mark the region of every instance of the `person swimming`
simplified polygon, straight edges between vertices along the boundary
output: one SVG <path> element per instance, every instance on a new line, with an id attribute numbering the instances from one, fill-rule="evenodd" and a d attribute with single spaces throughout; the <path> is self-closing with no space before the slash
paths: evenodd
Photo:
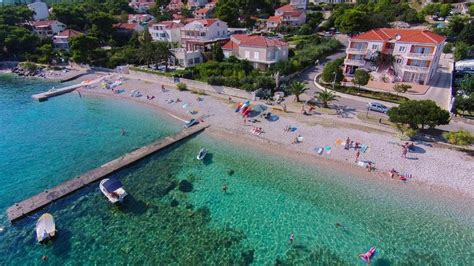
<path id="1" fill-rule="evenodd" d="M 294 243 L 295 237 L 294 233 L 291 233 L 290 236 L 289 241 L 292 245 L 293 241 Z"/>

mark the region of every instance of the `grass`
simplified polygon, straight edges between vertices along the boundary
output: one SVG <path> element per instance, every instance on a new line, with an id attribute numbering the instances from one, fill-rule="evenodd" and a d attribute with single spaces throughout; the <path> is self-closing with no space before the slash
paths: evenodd
<path id="1" fill-rule="evenodd" d="M 356 87 L 350 87 L 339 85 L 334 86 L 334 90 L 331 84 L 323 83 L 319 77 L 319 83 L 325 87 L 331 90 L 342 93 L 368 98 L 372 99 L 400 104 L 401 102 L 409 100 L 407 97 L 402 96 L 386 92 L 372 91 L 364 89 L 360 89 Z"/>

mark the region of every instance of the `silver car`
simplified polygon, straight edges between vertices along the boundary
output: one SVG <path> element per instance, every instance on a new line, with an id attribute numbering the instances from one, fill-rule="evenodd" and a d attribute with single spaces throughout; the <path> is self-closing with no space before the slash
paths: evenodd
<path id="1" fill-rule="evenodd" d="M 380 103 L 374 102 L 372 102 L 368 104 L 368 109 L 374 111 L 383 113 L 387 113 L 389 109 L 389 108 Z"/>

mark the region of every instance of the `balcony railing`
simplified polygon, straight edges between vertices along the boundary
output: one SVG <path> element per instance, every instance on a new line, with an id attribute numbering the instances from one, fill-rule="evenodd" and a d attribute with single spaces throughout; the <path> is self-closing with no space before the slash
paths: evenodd
<path id="1" fill-rule="evenodd" d="M 429 71 L 429 67 L 416 66 L 406 65 L 404 66 L 403 67 L 404 71 L 405 70 L 417 72 L 427 72 Z"/>
<path id="2" fill-rule="evenodd" d="M 408 52 L 407 57 L 414 58 L 426 59 L 431 58 L 435 55 L 434 54 L 430 54 L 418 53 L 409 53 Z"/>
<path id="3" fill-rule="evenodd" d="M 367 48 L 361 48 L 363 49 L 355 48 L 347 48 L 346 52 L 352 54 L 366 54 L 367 52 Z"/>
<path id="4" fill-rule="evenodd" d="M 365 60 L 361 60 L 349 59 L 345 59 L 344 62 L 344 64 L 351 65 L 360 66 L 364 66 L 365 64 Z"/>

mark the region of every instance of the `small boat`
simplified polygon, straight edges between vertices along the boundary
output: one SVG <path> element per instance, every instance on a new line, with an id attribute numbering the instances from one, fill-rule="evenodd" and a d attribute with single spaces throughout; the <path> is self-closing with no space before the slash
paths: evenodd
<path id="1" fill-rule="evenodd" d="M 52 215 L 48 213 L 44 213 L 46 214 L 41 215 L 36 224 L 36 233 L 37 241 L 42 244 L 47 242 L 50 240 L 55 237 L 56 230 L 55 225 L 54 219 Z"/>
<path id="2" fill-rule="evenodd" d="M 203 160 L 207 154 L 208 151 L 206 150 L 208 149 L 202 148 L 199 152 L 197 156 L 198 161 L 199 160 Z"/>
<path id="3" fill-rule="evenodd" d="M 111 203 L 121 203 L 128 194 L 123 188 L 123 186 L 121 182 L 116 178 L 109 178 L 111 179 L 105 178 L 107 179 L 104 179 L 100 182 L 99 187 L 101 191 L 108 199 Z"/>
<path id="4" fill-rule="evenodd" d="M 187 128 L 189 128 L 199 123 L 196 119 L 191 119 L 191 120 L 186 123 L 185 123 L 184 127 Z"/>

